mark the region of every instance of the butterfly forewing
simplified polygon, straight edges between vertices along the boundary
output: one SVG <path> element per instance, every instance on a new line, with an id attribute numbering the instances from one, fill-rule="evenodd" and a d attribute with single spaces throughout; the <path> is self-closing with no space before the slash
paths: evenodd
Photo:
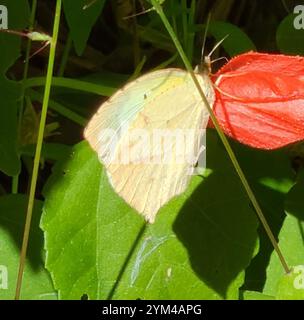
<path id="1" fill-rule="evenodd" d="M 101 106 L 96 114 L 89 123 L 85 131 L 85 137 L 97 152 L 101 161 L 105 166 L 111 184 L 114 189 L 130 206 L 134 208 L 145 217 L 147 221 L 153 222 L 158 210 L 173 197 L 185 191 L 191 177 L 201 146 L 202 129 L 206 128 L 209 116 L 199 93 L 189 73 L 178 69 L 166 69 L 147 74 L 130 83 L 120 90 Z M 207 75 L 197 74 L 198 79 L 211 106 L 214 102 L 214 93 L 212 85 Z"/>

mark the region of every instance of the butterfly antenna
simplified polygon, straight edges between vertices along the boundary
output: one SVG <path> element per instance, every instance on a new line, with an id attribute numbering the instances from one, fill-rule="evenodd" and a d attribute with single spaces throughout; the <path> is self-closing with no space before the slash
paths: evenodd
<path id="1" fill-rule="evenodd" d="M 209 59 L 214 52 L 225 40 L 229 35 L 228 33 L 224 38 L 223 38 L 216 44 L 208 55 L 208 57 Z"/>
<path id="2" fill-rule="evenodd" d="M 201 67 L 204 63 L 204 55 L 206 42 L 209 26 L 211 17 L 211 13 L 208 14 L 208 15 L 206 24 L 204 33 L 202 49 L 201 56 Z"/>

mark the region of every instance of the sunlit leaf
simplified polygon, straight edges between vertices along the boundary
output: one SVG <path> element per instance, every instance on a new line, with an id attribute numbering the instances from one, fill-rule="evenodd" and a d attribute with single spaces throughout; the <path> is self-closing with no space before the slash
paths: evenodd
<path id="1" fill-rule="evenodd" d="M 2 272 L 0 283 L 0 300 L 7 299 L 13 299 L 15 295 L 16 282 L 19 263 L 20 250 L 23 232 L 27 202 L 27 196 L 19 194 L 15 195 L 0 196 L 0 264 Z M 48 272 L 44 269 L 43 234 L 39 226 L 39 222 L 42 206 L 42 202 L 36 201 L 33 216 L 33 220 L 28 251 L 28 256 L 23 279 L 21 295 L 21 299 L 37 299 L 42 300 L 57 299 L 57 295 L 53 288 L 52 282 Z M 3 282 L 3 273 L 7 270 L 7 288 Z"/>
<path id="2" fill-rule="evenodd" d="M 297 183 L 290 191 L 286 200 L 286 211 L 287 215 L 279 235 L 279 244 L 283 254 L 287 262 L 290 267 L 300 265 L 304 265 L 304 248 L 303 239 L 304 219 L 303 193 L 304 183 L 303 172 Z M 293 280 L 289 280 L 296 276 L 294 273 L 291 277 L 284 276 L 284 270 L 280 262 L 276 253 L 274 252 L 271 257 L 267 272 L 267 278 L 263 293 L 287 299 L 288 297 L 303 296 L 303 293 L 296 290 L 290 285 Z M 304 291 L 304 287 L 303 285 L 302 291 Z"/>
<path id="3" fill-rule="evenodd" d="M 144 298 L 159 299 L 163 298 L 172 299 L 190 298 L 197 299 L 238 299 L 238 288 L 243 284 L 245 269 L 254 254 L 256 246 L 256 218 L 223 150 L 219 148 L 215 140 L 211 140 L 208 157 L 211 170 L 205 178 L 194 177 L 186 193 L 174 199 L 159 211 L 155 224 L 145 226 L 143 219 L 114 193 L 100 164 L 95 153 L 84 143 L 77 145 L 69 157 L 57 165 L 44 193 L 46 200 L 41 224 L 46 236 L 47 266 L 52 275 L 55 286 L 59 291 L 61 299 L 78 299 L 85 293 L 92 299 L 127 299 Z"/>

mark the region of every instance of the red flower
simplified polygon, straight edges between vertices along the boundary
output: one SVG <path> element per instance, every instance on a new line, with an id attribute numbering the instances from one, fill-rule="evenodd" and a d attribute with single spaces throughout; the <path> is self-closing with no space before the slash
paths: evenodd
<path id="1" fill-rule="evenodd" d="M 300 140 L 304 140 L 304 57 L 273 54 L 264 54 L 252 52 L 248 52 L 232 59 L 217 72 L 212 78 L 217 87 L 216 92 L 216 99 L 213 110 L 224 132 L 240 142 L 255 148 L 273 149 L 282 147 Z M 209 125 L 213 126 L 210 120 Z"/>

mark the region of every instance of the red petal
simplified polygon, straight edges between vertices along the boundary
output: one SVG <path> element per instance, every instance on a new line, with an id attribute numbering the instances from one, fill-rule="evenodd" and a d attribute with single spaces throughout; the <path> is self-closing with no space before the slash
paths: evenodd
<path id="1" fill-rule="evenodd" d="M 279 55 L 249 52 L 238 56 L 232 59 L 213 76 L 213 80 L 218 88 L 216 92 L 216 100 L 214 106 L 214 112 L 223 130 L 226 134 L 243 143 L 256 148 L 273 149 L 282 147 L 300 140 L 304 140 L 304 57 Z"/>

